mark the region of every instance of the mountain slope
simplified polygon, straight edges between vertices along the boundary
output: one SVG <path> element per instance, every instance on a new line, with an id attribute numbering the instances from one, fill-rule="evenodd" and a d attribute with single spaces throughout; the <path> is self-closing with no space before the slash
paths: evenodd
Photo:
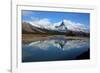
<path id="1" fill-rule="evenodd" d="M 22 30 L 23 34 L 25 32 L 36 32 L 32 30 L 34 29 L 32 29 L 30 24 L 25 22 L 23 22 L 22 25 Z"/>
<path id="2" fill-rule="evenodd" d="M 43 31 L 37 27 L 31 25 L 30 23 L 26 22 L 22 22 L 22 32 L 25 33 L 40 33 L 38 32 L 43 33 L 45 32 Z"/>
<path id="3" fill-rule="evenodd" d="M 55 27 L 55 30 L 50 29 L 46 28 L 43 28 L 34 26 L 31 24 L 27 22 L 22 22 L 22 33 L 27 33 L 40 34 L 48 34 L 61 35 L 74 36 L 84 36 L 89 37 L 90 34 L 85 32 L 80 31 L 76 31 L 70 30 L 65 26 L 64 22 L 63 22 L 58 26 Z"/>

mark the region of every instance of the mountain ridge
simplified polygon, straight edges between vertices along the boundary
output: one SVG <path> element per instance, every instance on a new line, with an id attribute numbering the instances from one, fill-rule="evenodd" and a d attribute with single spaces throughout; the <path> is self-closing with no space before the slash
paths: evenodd
<path id="1" fill-rule="evenodd" d="M 57 34 L 62 35 L 75 36 L 84 36 L 89 37 L 90 33 L 88 33 L 80 31 L 77 31 L 69 30 L 65 25 L 63 21 L 59 26 L 56 26 L 56 30 L 43 28 L 39 27 L 37 27 L 27 22 L 22 22 L 22 33 L 27 33 L 40 34 L 55 34 L 59 35 Z M 60 29 L 64 29 L 65 30 L 60 30 Z"/>

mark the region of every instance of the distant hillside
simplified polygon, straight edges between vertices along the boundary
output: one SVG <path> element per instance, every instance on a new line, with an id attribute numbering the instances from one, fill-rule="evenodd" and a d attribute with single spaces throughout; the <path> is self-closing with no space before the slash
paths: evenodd
<path id="1" fill-rule="evenodd" d="M 32 26 L 28 23 L 24 22 L 22 24 L 22 31 L 23 33 L 30 32 L 36 32 L 30 27 Z"/>
<path id="2" fill-rule="evenodd" d="M 22 33 L 25 33 L 30 34 L 28 33 L 37 34 L 50 34 L 61 35 L 74 36 L 81 36 L 88 37 L 91 35 L 88 33 L 80 31 L 76 31 L 70 30 L 65 26 L 63 22 L 62 21 L 61 25 L 54 27 L 57 29 L 53 30 L 55 29 L 51 30 L 53 29 L 49 29 L 38 27 L 37 27 L 27 22 L 22 22 Z"/>

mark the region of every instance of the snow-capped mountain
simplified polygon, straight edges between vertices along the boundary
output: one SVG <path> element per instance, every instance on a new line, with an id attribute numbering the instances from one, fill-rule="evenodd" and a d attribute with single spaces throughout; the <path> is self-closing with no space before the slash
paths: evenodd
<path id="1" fill-rule="evenodd" d="M 49 34 L 47 33 L 53 34 L 57 34 L 68 35 L 75 36 L 79 35 L 80 37 L 80 35 L 85 36 L 89 36 L 89 31 L 88 27 L 85 26 L 79 23 L 75 23 L 67 20 L 59 21 L 61 22 L 55 23 L 53 24 L 49 22 L 46 20 L 44 21 L 46 22 L 41 21 L 27 22 L 22 22 L 22 30 L 23 32 L 34 33 L 45 33 Z"/>
<path id="2" fill-rule="evenodd" d="M 83 24 L 73 22 L 69 20 L 63 20 L 64 25 L 70 30 L 75 31 L 88 32 L 89 32 L 89 28 L 87 27 Z"/>
<path id="3" fill-rule="evenodd" d="M 63 31 L 64 32 L 65 31 L 66 33 L 67 29 L 73 31 L 78 31 L 85 32 L 89 32 L 89 28 L 87 27 L 83 24 L 73 22 L 69 20 L 64 20 L 56 23 L 52 23 L 49 21 L 45 19 L 43 20 L 35 21 L 31 22 L 27 22 L 29 23 L 33 26 L 40 28 L 46 29 L 59 31 Z M 44 21 L 45 21 L 45 22 L 44 23 Z"/>
<path id="4" fill-rule="evenodd" d="M 64 22 L 62 22 L 59 26 L 55 26 L 55 30 L 56 29 L 59 31 L 66 32 L 68 28 L 66 27 Z"/>

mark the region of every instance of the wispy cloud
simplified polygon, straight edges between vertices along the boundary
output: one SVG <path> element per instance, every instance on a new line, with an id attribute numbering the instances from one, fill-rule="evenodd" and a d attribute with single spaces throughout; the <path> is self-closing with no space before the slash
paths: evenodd
<path id="1" fill-rule="evenodd" d="M 36 13 L 32 11 L 22 10 L 22 14 L 21 12 L 22 16 L 22 21 L 31 21 L 35 19 L 37 19 L 33 17 Z"/>

